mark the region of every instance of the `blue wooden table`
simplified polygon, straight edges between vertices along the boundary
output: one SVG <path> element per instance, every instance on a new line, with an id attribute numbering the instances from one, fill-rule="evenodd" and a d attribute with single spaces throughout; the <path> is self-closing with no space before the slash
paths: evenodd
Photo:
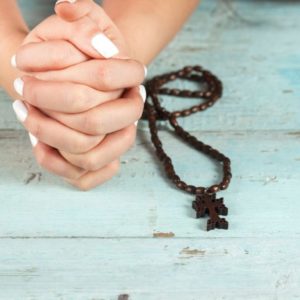
<path id="1" fill-rule="evenodd" d="M 134 300 L 163 299 L 197 300 L 202 299 L 300 299 L 300 219 L 299 215 L 300 199 L 300 3 L 296 1 L 204 0 L 182 31 L 149 68 L 149 77 L 190 64 L 201 64 L 219 76 L 224 84 L 224 97 L 213 108 L 182 121 L 182 125 L 202 140 L 218 148 L 232 159 L 233 179 L 229 189 L 221 193 L 229 210 L 229 230 L 205 231 L 206 219 L 196 219 L 191 207 L 192 197 L 175 189 L 166 179 L 153 152 L 146 121 L 140 122 L 137 141 L 132 150 L 122 157 L 122 172 L 111 181 L 91 191 L 81 192 L 40 168 L 33 157 L 28 135 L 16 119 L 6 93 L 0 92 L 0 299 L 95 299 L 99 300 L 128 299 Z M 198 185 L 210 185 L 220 177 L 216 164 L 174 139 L 162 121 L 160 137 L 174 160 L 175 168 L 185 181 Z M 23 10 L 31 27 L 52 12 L 48 2 L 38 1 L 33 4 L 23 0 Z M 164 97 L 163 102 L 169 107 L 183 107 L 178 101 Z M 180 88 L 191 87 L 186 83 L 176 83 Z"/>

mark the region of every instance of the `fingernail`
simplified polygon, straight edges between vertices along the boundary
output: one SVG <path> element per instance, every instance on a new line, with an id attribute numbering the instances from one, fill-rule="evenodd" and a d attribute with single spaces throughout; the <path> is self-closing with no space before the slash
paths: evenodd
<path id="1" fill-rule="evenodd" d="M 13 83 L 15 91 L 20 95 L 23 96 L 23 92 L 24 82 L 21 78 L 17 78 L 13 81 L 15 82 Z"/>
<path id="2" fill-rule="evenodd" d="M 144 66 L 145 79 L 147 77 L 148 71 L 146 66 Z"/>
<path id="3" fill-rule="evenodd" d="M 142 85 L 139 86 L 139 91 L 142 98 L 145 103 L 146 97 L 146 90 L 144 86 Z"/>
<path id="4" fill-rule="evenodd" d="M 138 120 L 134 122 L 134 125 L 137 126 L 138 122 Z"/>
<path id="5" fill-rule="evenodd" d="M 28 115 L 28 113 L 27 109 L 21 100 L 15 100 L 12 105 L 14 110 L 16 114 L 18 119 L 22 122 L 24 122 L 26 119 Z"/>
<path id="6" fill-rule="evenodd" d="M 65 2 L 67 2 L 72 3 L 72 4 L 76 2 L 78 0 L 58 0 L 55 5 Z"/>
<path id="7" fill-rule="evenodd" d="M 11 64 L 13 67 L 17 67 L 16 62 L 16 55 L 13 55 L 11 58 Z"/>
<path id="8" fill-rule="evenodd" d="M 108 58 L 109 58 L 119 53 L 119 51 L 118 49 L 113 42 L 102 33 L 99 33 L 93 37 L 91 42 L 93 47 L 97 50 L 96 51 L 100 53 L 103 57 Z"/>
<path id="9" fill-rule="evenodd" d="M 29 136 L 32 146 L 35 147 L 37 145 L 38 141 L 38 139 L 33 135 L 29 132 L 29 134 L 28 132 Z"/>

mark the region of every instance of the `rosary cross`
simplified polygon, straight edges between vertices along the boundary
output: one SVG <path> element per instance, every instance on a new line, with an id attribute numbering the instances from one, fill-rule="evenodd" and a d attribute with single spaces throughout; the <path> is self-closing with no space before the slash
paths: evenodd
<path id="1" fill-rule="evenodd" d="M 205 194 L 196 195 L 196 200 L 192 202 L 192 206 L 196 211 L 196 216 L 197 218 L 204 217 L 207 213 L 209 216 L 209 218 L 207 222 L 207 231 L 216 228 L 224 229 L 228 229 L 228 223 L 225 218 L 220 218 L 219 215 L 227 215 L 228 211 L 228 209 L 223 203 L 223 198 L 216 199 L 216 194 L 212 194 L 204 193 Z"/>

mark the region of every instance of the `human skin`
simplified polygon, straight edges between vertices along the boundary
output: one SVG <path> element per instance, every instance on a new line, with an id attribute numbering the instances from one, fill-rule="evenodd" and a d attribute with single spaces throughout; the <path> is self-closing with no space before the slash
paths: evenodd
<path id="1" fill-rule="evenodd" d="M 76 21 L 68 23 L 60 19 L 55 15 L 48 18 L 34 29 L 26 38 L 16 54 L 16 65 L 25 72 L 39 71 L 34 73 L 34 77 L 25 76 L 21 78 L 24 83 L 21 93 L 28 106 L 29 114 L 23 124 L 28 131 L 38 138 L 39 142 L 34 148 L 37 159 L 41 165 L 48 170 L 65 177 L 76 180 L 81 171 L 92 171 L 84 174 L 85 178 L 97 172 L 97 180 L 102 180 L 101 169 L 112 163 L 131 147 L 135 139 L 136 128 L 133 124 L 141 115 L 143 108 L 143 102 L 138 88 L 127 89 L 120 99 L 114 99 L 117 95 L 107 97 L 107 91 L 116 91 L 138 85 L 144 80 L 145 73 L 144 66 L 140 63 L 127 57 L 125 44 L 108 22 L 106 24 L 102 9 L 98 6 L 93 9 L 93 18 L 102 22 L 97 26 L 88 18 L 80 18 L 80 24 Z M 118 47 L 119 53 L 112 59 L 105 59 L 93 49 L 90 40 L 100 30 L 106 33 Z M 49 149 L 46 157 L 42 151 L 46 144 L 57 150 L 62 157 L 58 157 L 56 153 Z M 78 170 L 66 165 L 66 160 L 84 170 Z M 51 55 L 45 55 L 47 48 L 51 48 Z M 40 108 L 46 116 L 39 112 L 36 107 Z M 87 56 L 94 58 L 87 61 Z M 117 171 L 113 164 L 112 171 Z M 115 77 L 115 80 L 106 79 Z"/>
<path id="2" fill-rule="evenodd" d="M 24 47 L 17 51 L 16 63 L 24 71 L 33 71 L 34 67 L 38 67 L 38 73 L 33 74 L 43 81 L 27 76 L 21 78 L 25 83 L 22 89 L 26 102 L 27 109 L 29 113 L 26 119 L 20 118 L 26 129 L 37 137 L 40 142 L 33 148 L 38 162 L 46 169 L 71 180 L 80 178 L 79 188 L 86 190 L 108 179 L 118 171 L 118 157 L 130 148 L 134 141 L 136 128 L 133 124 L 141 115 L 143 107 L 143 102 L 138 88 L 132 88 L 126 91 L 122 98 L 108 102 L 107 93 L 99 92 L 94 88 L 113 91 L 140 84 L 143 80 L 145 71 L 143 65 L 126 57 L 125 50 L 121 40 L 111 27 L 103 23 L 104 19 L 100 7 L 96 7 L 101 13 L 97 17 L 102 23 L 97 27 L 87 19 L 82 21 L 79 25 L 74 22 L 67 24 L 53 16 L 44 21 L 27 36 L 23 43 Z M 110 36 L 118 47 L 119 53 L 113 57 L 124 58 L 120 61 L 103 59 L 86 61 L 86 54 L 96 58 L 103 58 L 89 45 L 91 37 L 87 35 L 94 35 L 103 26 L 103 31 Z M 80 131 L 85 129 L 91 131 L 98 127 L 94 120 L 101 121 L 101 132 L 96 132 L 94 136 L 75 131 L 66 126 L 62 126 L 64 119 L 60 113 L 58 122 L 53 118 L 47 118 L 43 112 L 54 117 L 59 113 L 44 109 L 45 99 L 48 99 L 48 108 L 56 102 L 56 109 L 63 108 L 68 112 L 72 112 L 72 118 L 68 118 L 75 126 L 82 124 Z M 66 64 L 65 60 L 54 59 L 56 64 L 51 66 L 57 71 L 43 72 L 47 63 L 43 58 L 47 52 L 45 48 L 45 43 L 51 50 L 51 59 L 53 59 L 56 51 L 60 51 L 58 58 L 66 58 L 60 54 L 67 53 L 73 61 L 70 68 L 57 64 L 60 62 Z M 63 32 L 74 38 L 69 39 L 83 52 L 78 51 L 70 44 L 66 43 L 67 36 L 50 36 L 54 32 Z M 106 79 L 108 73 L 122 74 L 113 81 Z M 60 45 L 55 40 L 55 48 L 51 45 L 50 38 L 62 38 Z M 39 62 L 38 66 L 30 65 L 30 57 Z M 42 104 L 40 111 L 30 104 Z M 74 110 L 79 108 L 85 112 L 76 114 L 75 118 Z M 80 69 L 78 62 L 85 62 L 85 67 Z M 111 116 L 116 117 L 116 121 L 111 122 Z M 104 71 L 106 68 L 105 74 L 100 74 L 98 70 Z M 35 53 L 36 45 L 41 48 Z M 86 82 L 87 86 L 78 84 Z M 105 105 L 97 105 L 106 101 Z M 75 168 L 76 165 L 84 168 Z M 76 102 L 81 107 L 76 107 Z M 65 114 L 66 118 L 71 114 Z M 93 14 L 97 13 L 94 8 Z M 94 79 L 101 78 L 101 81 Z M 67 161 L 72 162 L 72 166 Z"/>
<path id="3" fill-rule="evenodd" d="M 124 36 L 129 49 L 128 55 L 141 61 L 145 64 L 149 63 L 155 56 L 167 43 L 177 31 L 184 21 L 192 11 L 196 5 L 198 1 L 191 1 L 189 2 L 178 0 L 178 8 L 170 3 L 174 1 L 164 1 L 162 5 L 159 0 L 154 6 L 152 1 L 149 7 L 149 1 L 140 0 L 138 1 L 111 1 L 104 1 L 103 6 L 112 17 L 115 23 L 120 29 Z M 3 9 L 7 9 L 14 14 L 8 17 L 9 20 L 2 19 L 1 22 L 6 24 L 5 28 L 11 28 L 9 35 L 15 37 L 11 40 L 7 38 L 8 34 L 7 29 L 5 31 L 1 30 L 0 35 L 6 36 L 6 43 L 1 45 L 1 60 L 2 64 L 6 69 L 5 76 L 0 74 L 0 83 L 13 98 L 19 97 L 11 87 L 11 82 L 21 74 L 10 66 L 9 61 L 11 56 L 16 53 L 19 45 L 23 43 L 27 30 L 26 26 L 16 12 L 17 8 L 12 2 L 8 3 L 0 3 L 0 15 Z M 91 167 L 96 165 L 91 159 L 89 164 L 84 164 L 84 155 L 74 157 L 71 147 L 68 151 L 64 153 L 64 164 L 60 160 L 61 168 L 66 170 L 67 159 L 72 162 L 71 166 L 77 171 L 71 174 L 77 173 L 78 178 L 71 180 L 71 183 L 83 190 L 89 189 L 103 182 L 103 178 L 109 179 L 111 177 L 106 175 L 108 171 L 103 165 L 99 172 L 96 170 L 88 171 L 82 167 L 87 166 Z M 56 6 L 56 13 L 66 20 L 72 21 L 78 17 L 78 11 L 74 11 L 70 10 L 70 4 L 66 3 L 62 3 Z M 42 157 L 55 153 L 56 161 L 59 161 L 59 153 L 50 147 L 48 149 L 46 143 L 38 143 Z M 57 112 L 49 110 L 45 112 L 52 116 L 54 121 L 57 116 Z M 117 163 L 110 168 L 107 163 L 108 169 L 113 169 L 114 173 L 118 168 Z M 79 14 L 83 12 L 87 7 L 82 0 L 82 6 Z M 76 124 L 76 118 L 69 118 L 69 123 Z M 140 22 L 145 23 L 144 30 L 141 30 L 142 26 L 135 26 Z M 116 135 L 120 130 L 115 129 L 109 135 Z M 31 49 L 33 54 L 32 57 L 36 57 L 37 49 Z M 129 140 L 135 133 L 128 134 L 128 130 L 126 134 Z M 158 23 L 161 35 L 157 38 Z M 147 40 L 143 40 L 144 38 L 143 32 L 147 34 Z M 12 18 L 15 18 L 16 22 L 9 23 Z M 93 132 L 98 134 L 100 133 L 107 134 L 109 132 Z M 76 170 L 76 164 L 82 166 Z M 169 22 L 161 22 L 167 18 Z M 122 3 L 127 3 L 126 8 Z M 26 83 L 24 91 L 26 94 Z M 39 109 L 32 108 L 38 112 Z M 110 147 L 106 144 L 108 151 Z M 64 174 L 57 174 L 66 177 Z M 104 153 L 100 151 L 102 157 Z M 89 81 L 84 83 L 88 85 Z M 29 61 L 26 66 L 30 65 Z M 43 86 L 41 82 L 39 86 Z M 65 77 L 64 80 L 69 79 Z"/>

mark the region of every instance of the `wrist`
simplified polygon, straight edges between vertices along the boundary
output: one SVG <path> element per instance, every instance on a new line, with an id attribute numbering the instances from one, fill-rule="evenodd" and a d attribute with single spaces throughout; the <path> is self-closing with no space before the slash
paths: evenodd
<path id="1" fill-rule="evenodd" d="M 16 52 L 19 47 L 22 43 L 28 32 L 22 30 L 18 30 L 8 35 L 3 36 L 1 41 L 0 48 L 0 63 L 1 67 L 0 76 L 0 85 L 12 98 L 17 96 L 13 88 L 13 82 L 15 78 L 19 76 L 22 73 L 11 65 L 11 58 Z"/>
<path id="2" fill-rule="evenodd" d="M 177 1 L 175 6 L 173 0 L 150 0 L 103 0 L 103 7 L 106 12 L 114 22 L 125 38 L 130 48 L 134 58 L 145 64 L 149 64 L 163 49 L 172 39 L 195 9 L 199 3 L 199 0 Z"/>
<path id="3" fill-rule="evenodd" d="M 148 40 L 149 33 L 157 32 L 159 24 L 161 23 L 161 16 L 157 12 L 150 1 L 139 1 L 141 2 L 134 1 L 134 9 L 132 9 L 130 1 L 126 3 L 128 6 L 126 7 L 125 3 L 120 1 L 104 1 L 103 8 L 123 35 L 129 49 L 129 56 L 136 59 L 146 65 L 155 57 L 158 51 L 158 43 L 153 43 L 151 36 Z"/>

